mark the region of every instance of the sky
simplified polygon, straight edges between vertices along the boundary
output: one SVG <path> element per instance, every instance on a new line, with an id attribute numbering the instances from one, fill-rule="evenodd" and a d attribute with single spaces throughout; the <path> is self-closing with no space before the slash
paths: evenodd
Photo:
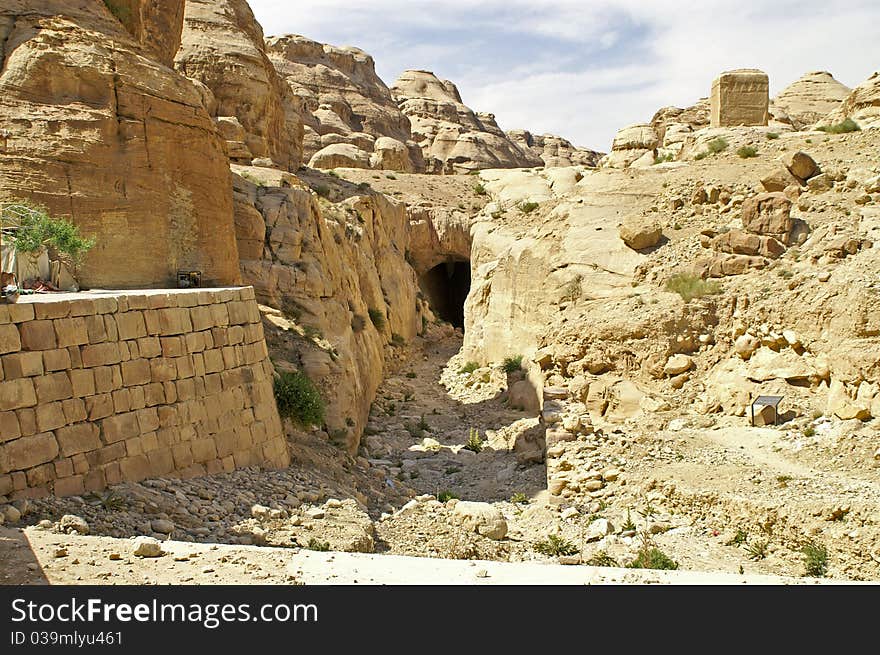
<path id="1" fill-rule="evenodd" d="M 759 68 L 769 74 L 771 97 L 808 71 L 827 70 L 848 87 L 856 86 L 880 67 L 880 1 L 850 0 L 846 3 L 811 0 L 744 1 L 740 0 L 409 0 L 248 0 L 266 35 L 296 33 L 327 44 L 357 46 L 374 57 L 378 74 L 390 86 L 404 69 L 425 69 L 457 84 L 465 104 L 477 111 L 493 112 L 502 129 L 527 129 L 535 134 L 551 133 L 565 137 L 577 145 L 607 152 L 617 129 L 629 124 L 649 121 L 657 109 L 671 105 L 684 107 L 709 94 L 712 80 L 722 71 L 739 68 Z"/>

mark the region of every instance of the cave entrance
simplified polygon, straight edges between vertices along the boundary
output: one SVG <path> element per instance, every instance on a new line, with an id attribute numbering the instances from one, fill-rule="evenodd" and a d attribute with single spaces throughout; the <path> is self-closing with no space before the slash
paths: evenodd
<path id="1" fill-rule="evenodd" d="M 432 268 L 421 276 L 420 283 L 423 291 L 427 296 L 433 310 L 440 319 L 447 321 L 457 328 L 464 329 L 464 303 L 470 289 L 471 278 L 469 261 L 461 259 L 451 259 Z"/>

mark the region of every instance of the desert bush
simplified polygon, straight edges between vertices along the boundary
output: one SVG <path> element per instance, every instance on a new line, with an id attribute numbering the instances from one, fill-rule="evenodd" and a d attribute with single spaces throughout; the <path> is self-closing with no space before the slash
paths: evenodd
<path id="1" fill-rule="evenodd" d="M 569 556 L 579 553 L 578 549 L 576 545 L 562 537 L 556 534 L 550 534 L 546 540 L 539 541 L 534 544 L 534 550 L 539 553 L 550 556 L 558 557 L 559 556 Z"/>
<path id="2" fill-rule="evenodd" d="M 449 490 L 445 490 L 440 492 L 437 496 L 439 502 L 445 503 L 452 499 L 458 499 L 458 496 Z"/>
<path id="3" fill-rule="evenodd" d="M 518 492 L 511 495 L 510 502 L 514 504 L 528 504 L 529 500 L 528 496 L 522 492 Z"/>
<path id="4" fill-rule="evenodd" d="M 535 210 L 539 207 L 539 203 L 535 202 L 530 202 L 522 201 L 518 206 L 519 210 L 524 214 L 529 214 Z"/>
<path id="5" fill-rule="evenodd" d="M 473 191 L 475 195 L 480 196 L 486 196 L 488 193 L 483 184 L 479 183 L 473 187 Z"/>
<path id="6" fill-rule="evenodd" d="M 374 308 L 368 309 L 368 314 L 370 319 L 373 324 L 378 330 L 382 330 L 386 324 L 386 320 L 384 314 L 381 310 Z"/>
<path id="7" fill-rule="evenodd" d="M 709 295 L 714 295 L 721 292 L 721 285 L 716 281 L 708 281 L 694 275 L 685 273 L 680 273 L 669 278 L 666 283 L 666 289 L 679 294 L 686 303 L 695 298 L 700 298 Z"/>
<path id="8" fill-rule="evenodd" d="M 585 562 L 587 565 L 603 567 L 619 567 L 620 565 L 617 561 L 603 550 L 596 553 Z"/>
<path id="9" fill-rule="evenodd" d="M 329 542 L 323 542 L 313 537 L 311 537 L 306 548 L 310 550 L 322 552 L 326 552 L 330 550 L 330 546 Z"/>
<path id="10" fill-rule="evenodd" d="M 827 126 L 823 126 L 816 128 L 830 134 L 839 134 L 860 131 L 861 127 L 850 118 L 848 118 L 839 123 Z"/>
<path id="11" fill-rule="evenodd" d="M 757 149 L 752 146 L 744 146 L 737 149 L 737 154 L 739 157 L 744 159 L 757 157 L 758 153 Z"/>
<path id="12" fill-rule="evenodd" d="M 804 556 L 805 569 L 806 571 L 805 575 L 811 577 L 824 577 L 827 572 L 828 564 L 828 552 L 826 547 L 819 543 L 811 541 L 805 544 L 801 550 Z"/>
<path id="13" fill-rule="evenodd" d="M 479 363 L 473 361 L 469 361 L 459 369 L 458 374 L 468 374 L 472 373 L 480 367 Z"/>
<path id="14" fill-rule="evenodd" d="M 766 134 L 766 138 L 769 140 L 774 140 L 779 138 L 779 134 L 780 133 L 770 132 Z"/>
<path id="15" fill-rule="evenodd" d="M 319 425 L 323 424 L 325 408 L 322 397 L 312 381 L 302 371 L 281 372 L 274 379 L 274 393 L 279 414 L 283 418 L 289 418 L 303 426 Z"/>
<path id="16" fill-rule="evenodd" d="M 708 151 L 713 154 L 717 154 L 727 149 L 730 144 L 723 138 L 719 137 L 714 139 L 707 144 Z"/>
<path id="17" fill-rule="evenodd" d="M 655 156 L 653 163 L 655 165 L 660 164 L 665 162 L 669 162 L 673 161 L 674 157 L 673 153 L 668 153 L 665 155 L 661 155 Z"/>
<path id="18" fill-rule="evenodd" d="M 512 356 L 505 358 L 502 365 L 503 369 L 506 373 L 514 373 L 522 369 L 523 355 L 519 354 L 521 355 Z"/>
<path id="19" fill-rule="evenodd" d="M 473 452 L 478 453 L 483 449 L 484 442 L 476 428 L 470 428 L 468 439 L 464 447 L 464 448 Z"/>

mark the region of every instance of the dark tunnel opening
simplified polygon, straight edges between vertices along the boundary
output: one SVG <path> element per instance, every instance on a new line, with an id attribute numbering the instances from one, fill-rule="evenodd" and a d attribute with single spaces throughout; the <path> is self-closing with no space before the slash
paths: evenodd
<path id="1" fill-rule="evenodd" d="M 421 276 L 420 283 L 423 291 L 427 296 L 433 311 L 442 319 L 459 328 L 464 329 L 464 304 L 470 288 L 471 279 L 469 262 L 462 260 L 453 260 L 437 265 Z"/>

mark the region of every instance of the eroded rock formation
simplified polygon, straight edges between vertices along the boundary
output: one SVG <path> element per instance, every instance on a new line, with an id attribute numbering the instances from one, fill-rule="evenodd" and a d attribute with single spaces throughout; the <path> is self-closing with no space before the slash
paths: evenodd
<path id="1" fill-rule="evenodd" d="M 424 168 L 421 151 L 412 140 L 409 120 L 401 112 L 384 82 L 376 75 L 373 57 L 356 48 L 325 45 L 297 35 L 267 38 L 267 50 L 271 61 L 299 98 L 302 105 L 305 128 L 304 145 L 304 160 L 309 160 L 321 153 L 311 164 L 317 167 L 330 168 L 347 164 L 330 165 L 325 148 L 339 144 L 347 144 L 360 150 L 366 155 L 353 160 L 364 160 L 372 168 L 420 173 Z"/>
<path id="2" fill-rule="evenodd" d="M 836 80 L 829 72 L 815 71 L 806 74 L 788 86 L 772 100 L 773 111 L 782 110 L 792 121 L 792 126 L 799 129 L 812 125 L 837 108 L 851 93 L 850 89 Z"/>
<path id="3" fill-rule="evenodd" d="M 212 116 L 226 122 L 224 137 L 229 143 L 232 160 L 248 164 L 254 159 L 267 159 L 284 170 L 296 170 L 302 162 L 302 119 L 299 99 L 278 74 L 266 54 L 262 29 L 245 0 L 187 0 L 182 42 L 175 59 L 175 66 L 184 75 L 200 82 L 206 87 L 205 102 Z"/>
<path id="4" fill-rule="evenodd" d="M 429 71 L 410 70 L 403 73 L 390 88 L 402 111 L 410 120 L 414 138 L 422 148 L 428 172 L 458 173 L 489 168 L 509 168 L 543 166 L 543 160 L 530 150 L 525 150 L 510 139 L 498 126 L 492 114 L 476 113 L 464 104 L 456 86 L 448 80 L 442 81 Z"/>

